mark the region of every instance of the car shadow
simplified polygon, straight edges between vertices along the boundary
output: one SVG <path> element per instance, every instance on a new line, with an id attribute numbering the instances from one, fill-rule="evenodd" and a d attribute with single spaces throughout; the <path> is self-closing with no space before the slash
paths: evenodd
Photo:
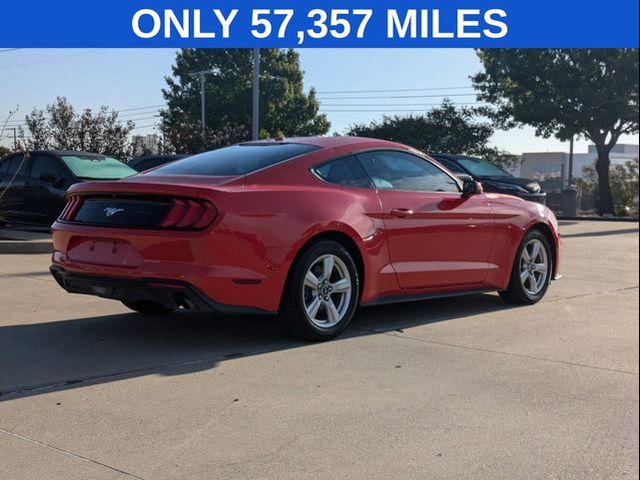
<path id="1" fill-rule="evenodd" d="M 183 375 L 213 368 L 220 362 L 245 357 L 313 345 L 288 336 L 277 317 L 225 316 L 180 312 L 172 315 L 152 316 L 132 313 L 91 317 L 32 324 L 11 325 L 0 327 L 0 402 L 29 396 L 150 375 Z M 442 321 L 463 321 L 465 317 L 511 308 L 500 300 L 497 295 L 482 294 L 461 298 L 432 300 L 413 303 L 366 308 L 360 311 L 345 334 L 335 341 L 361 336 L 379 334 Z"/>
<path id="2" fill-rule="evenodd" d="M 640 229 L 636 227 L 636 228 L 621 229 L 613 230 L 598 231 L 588 232 L 583 232 L 567 234 L 562 235 L 563 238 L 572 238 L 591 237 L 610 236 L 637 233 L 640 231 Z"/>

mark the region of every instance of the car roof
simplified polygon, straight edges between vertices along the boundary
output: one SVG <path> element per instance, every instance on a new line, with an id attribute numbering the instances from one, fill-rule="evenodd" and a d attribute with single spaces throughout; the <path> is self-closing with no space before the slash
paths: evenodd
<path id="1" fill-rule="evenodd" d="M 440 158 L 455 161 L 463 159 L 473 160 L 477 161 L 482 159 L 478 157 L 469 156 L 465 155 L 460 155 L 444 153 L 429 153 L 429 155 L 436 159 Z"/>
<path id="2" fill-rule="evenodd" d="M 365 137 L 345 136 L 329 136 L 323 137 L 318 136 L 314 137 L 295 137 L 272 140 L 261 140 L 243 143 L 244 145 L 257 144 L 261 144 L 273 142 L 306 144 L 322 148 L 332 148 L 349 145 L 354 146 L 361 144 L 366 144 L 369 146 L 379 144 L 380 147 L 387 147 L 401 145 L 397 143 L 384 140 L 374 139 Z"/>
<path id="3" fill-rule="evenodd" d="M 187 157 L 189 155 L 181 154 L 168 154 L 164 155 L 160 154 L 155 155 L 151 154 L 153 155 L 148 155 L 136 157 L 131 160 L 131 162 L 134 161 L 140 161 L 152 159 L 179 159 Z"/>
<path id="4" fill-rule="evenodd" d="M 72 156 L 79 155 L 91 157 L 105 157 L 108 155 L 99 154 L 88 152 L 79 151 L 57 150 L 28 150 L 29 155 L 38 154 L 50 154 L 58 156 Z"/>
<path id="5" fill-rule="evenodd" d="M 57 156 L 74 156 L 81 155 L 87 157 L 93 157 L 95 158 L 106 157 L 106 155 L 98 154 L 87 152 L 75 151 L 53 150 L 29 150 L 25 151 L 30 155 L 39 154 L 45 154 Z M 22 151 L 15 151 L 10 153 L 3 157 L 0 157 L 0 161 L 21 154 L 26 153 Z"/>

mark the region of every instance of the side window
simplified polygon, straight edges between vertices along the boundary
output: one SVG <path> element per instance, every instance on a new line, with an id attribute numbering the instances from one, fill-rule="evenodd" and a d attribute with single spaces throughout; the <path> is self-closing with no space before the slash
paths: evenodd
<path id="1" fill-rule="evenodd" d="M 169 162 L 165 162 L 161 159 L 151 159 L 144 162 L 144 170 L 146 170 L 157 167 L 158 166 Z"/>
<path id="2" fill-rule="evenodd" d="M 26 175 L 27 160 L 23 161 L 24 157 L 23 153 L 13 157 L 9 162 L 6 173 L 12 176 L 18 172 L 18 176 Z"/>
<path id="3" fill-rule="evenodd" d="M 358 155 L 364 167 L 378 189 L 389 189 L 409 191 L 446 192 L 460 192 L 459 186 L 456 181 L 439 168 L 423 158 L 408 153 L 395 151 L 376 151 L 363 153 Z"/>
<path id="4" fill-rule="evenodd" d="M 7 172 L 7 168 L 9 164 L 11 161 L 11 159 L 8 159 L 4 161 L 0 161 L 0 174 L 4 174 Z"/>
<path id="5" fill-rule="evenodd" d="M 324 164 L 318 167 L 314 168 L 315 173 L 320 177 L 327 182 L 335 184 L 353 187 L 367 188 L 371 188 L 371 182 L 369 177 L 356 157 L 352 156 L 348 156 Z"/>
<path id="6" fill-rule="evenodd" d="M 31 176 L 32 178 L 39 179 L 42 174 L 54 176 L 56 179 L 60 179 L 64 174 L 59 162 L 54 158 L 47 155 L 37 155 L 32 159 Z"/>

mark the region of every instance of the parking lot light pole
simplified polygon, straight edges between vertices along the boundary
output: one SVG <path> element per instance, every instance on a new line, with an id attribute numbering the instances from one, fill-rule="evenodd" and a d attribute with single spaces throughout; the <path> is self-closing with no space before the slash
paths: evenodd
<path id="1" fill-rule="evenodd" d="M 253 53 L 253 85 L 252 118 L 252 140 L 258 140 L 259 134 L 259 84 L 260 62 L 260 48 L 254 48 Z"/>
<path id="2" fill-rule="evenodd" d="M 572 134 L 570 141 L 569 163 L 568 170 L 568 187 L 570 188 L 573 182 L 573 171 L 574 149 L 574 137 Z"/>

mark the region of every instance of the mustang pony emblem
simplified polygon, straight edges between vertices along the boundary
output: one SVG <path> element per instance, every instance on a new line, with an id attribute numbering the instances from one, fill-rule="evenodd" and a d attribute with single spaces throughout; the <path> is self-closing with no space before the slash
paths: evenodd
<path id="1" fill-rule="evenodd" d="M 124 211 L 124 209 L 120 208 L 110 207 L 108 207 L 104 209 L 104 212 L 106 217 L 110 217 L 117 213 Z"/>

